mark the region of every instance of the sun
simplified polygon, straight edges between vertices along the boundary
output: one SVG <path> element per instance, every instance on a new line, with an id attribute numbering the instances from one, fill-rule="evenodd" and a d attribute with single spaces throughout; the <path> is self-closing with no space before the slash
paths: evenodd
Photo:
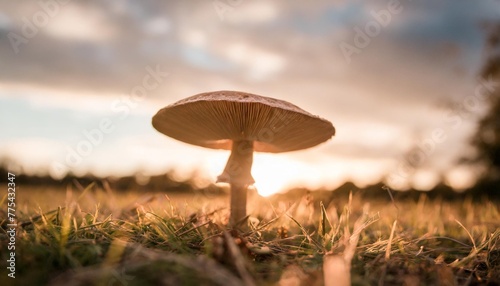
<path id="1" fill-rule="evenodd" d="M 256 178 L 256 182 L 254 185 L 255 189 L 257 190 L 258 194 L 264 197 L 267 197 L 272 195 L 286 190 L 287 182 L 286 182 L 281 178 L 282 179 L 270 178 L 260 178 L 258 181 Z"/>
<path id="2" fill-rule="evenodd" d="M 276 156 L 276 154 L 254 154 L 254 165 L 252 170 L 252 174 L 255 180 L 255 184 L 254 185 L 260 195 L 265 197 L 284 191 L 289 188 L 298 183 L 298 180 L 300 176 L 300 163 L 290 159 L 285 156 Z"/>
<path id="3" fill-rule="evenodd" d="M 301 173 L 304 169 L 301 163 L 298 162 L 289 158 L 283 154 L 278 155 L 274 154 L 255 153 L 253 158 L 252 175 L 255 180 L 254 186 L 260 195 L 266 197 L 286 190 L 291 187 L 300 183 Z M 212 178 L 216 178 L 222 171 L 227 160 L 227 155 L 223 154 L 219 154 L 210 158 L 210 163 L 206 165 Z"/>
<path id="4" fill-rule="evenodd" d="M 306 174 L 310 173 L 310 168 L 302 162 L 293 159 L 285 154 L 254 153 L 252 171 L 252 175 L 255 180 L 254 186 L 260 196 L 267 197 L 280 192 L 283 192 L 292 187 L 304 184 Z M 209 174 L 210 178 L 215 178 L 220 175 L 227 161 L 227 155 L 223 152 L 216 152 L 205 161 L 204 165 Z M 313 178 L 315 182 L 319 178 Z"/>

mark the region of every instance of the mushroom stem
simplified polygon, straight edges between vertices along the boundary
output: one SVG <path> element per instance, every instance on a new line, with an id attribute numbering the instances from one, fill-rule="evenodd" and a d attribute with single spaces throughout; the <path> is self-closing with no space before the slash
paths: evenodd
<path id="1" fill-rule="evenodd" d="M 235 184 L 231 184 L 230 207 L 230 212 L 229 225 L 233 227 L 237 227 L 242 223 L 246 216 L 247 192 L 246 194 L 247 189 L 246 185 Z M 243 225 L 242 226 L 244 229 Z"/>
<path id="2" fill-rule="evenodd" d="M 231 188 L 230 209 L 230 218 L 229 222 L 231 226 L 235 226 L 244 219 L 246 215 L 247 187 L 255 182 L 251 174 L 251 170 L 253 159 L 253 141 L 243 140 L 233 141 L 233 142 L 230 156 L 223 172 L 217 179 L 217 182 L 224 182 L 229 183 Z"/>

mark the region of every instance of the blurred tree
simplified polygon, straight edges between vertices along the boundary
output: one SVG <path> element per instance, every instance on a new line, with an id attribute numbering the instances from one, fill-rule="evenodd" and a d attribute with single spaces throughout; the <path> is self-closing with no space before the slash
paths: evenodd
<path id="1" fill-rule="evenodd" d="M 498 186 L 500 181 L 500 23 L 487 25 L 488 36 L 486 46 L 486 59 L 481 72 L 481 78 L 489 83 L 491 88 L 486 98 L 488 102 L 488 110 L 478 123 L 478 128 L 472 139 L 472 145 L 475 149 L 476 153 L 472 159 L 472 162 L 480 163 L 486 168 L 484 173 L 478 184 L 482 186 L 481 188 L 488 188 L 487 192 L 498 196 L 498 192 L 494 191 Z"/>

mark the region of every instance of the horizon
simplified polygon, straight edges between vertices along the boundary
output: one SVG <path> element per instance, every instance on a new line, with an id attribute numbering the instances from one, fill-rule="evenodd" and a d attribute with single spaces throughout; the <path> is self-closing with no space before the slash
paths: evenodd
<path id="1" fill-rule="evenodd" d="M 100 176 L 90 172 L 81 174 L 77 174 L 69 172 L 63 177 L 53 177 L 48 173 L 28 174 L 24 172 L 21 165 L 18 165 L 14 162 L 0 159 L 0 173 L 11 173 L 16 174 L 17 181 L 21 184 L 31 188 L 42 181 L 44 185 L 53 188 L 58 186 L 65 190 L 69 187 L 85 188 L 91 185 L 98 186 L 105 189 L 104 185 L 110 184 L 111 190 L 121 191 L 125 190 L 134 192 L 138 190 L 137 188 L 147 188 L 148 191 L 155 192 L 160 191 L 168 193 L 172 190 L 175 194 L 180 191 L 171 188 L 174 186 L 186 184 L 194 191 L 209 189 L 214 187 L 220 190 L 228 190 L 229 186 L 227 183 L 218 183 L 204 177 L 199 177 L 199 171 L 193 171 L 189 176 L 178 172 L 174 169 L 169 169 L 156 174 L 145 174 L 140 172 L 119 176 L 112 175 L 106 176 Z M 347 180 L 338 185 L 329 187 L 321 186 L 314 188 L 310 188 L 306 186 L 294 185 L 280 189 L 278 192 L 267 193 L 261 190 L 255 185 L 249 187 L 248 191 L 252 190 L 264 197 L 269 197 L 277 194 L 285 195 L 298 190 L 312 192 L 334 192 L 340 190 L 346 190 L 346 185 L 351 192 L 376 188 L 385 192 L 389 192 L 393 194 L 415 192 L 428 195 L 436 191 L 436 195 L 449 195 L 442 192 L 444 187 L 456 194 L 457 198 L 462 195 L 467 194 L 475 195 L 479 190 L 477 185 L 462 189 L 453 188 L 451 184 L 445 180 L 441 180 L 431 188 L 427 189 L 420 189 L 413 187 L 402 189 L 395 189 L 388 186 L 386 180 L 381 180 L 368 184 L 360 185 L 355 182 Z M 163 190 L 157 188 L 159 185 L 157 179 L 167 178 L 168 182 L 163 182 Z M 497 198 L 493 193 L 489 193 L 491 199 Z M 375 197 L 380 198 L 380 193 Z M 126 187 L 122 183 L 127 182 Z M 387 193 L 387 199 L 391 196 Z M 131 178 L 133 182 L 129 181 Z"/>

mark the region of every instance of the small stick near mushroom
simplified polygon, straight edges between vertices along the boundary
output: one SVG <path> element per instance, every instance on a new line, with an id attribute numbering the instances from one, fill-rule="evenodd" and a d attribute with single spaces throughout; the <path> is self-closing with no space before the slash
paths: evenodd
<path id="1" fill-rule="evenodd" d="M 248 93 L 233 91 L 215 91 L 196 95 L 179 101 L 160 110 L 153 118 L 152 123 L 155 129 L 164 134 L 178 140 L 191 144 L 214 149 L 221 149 L 232 150 L 222 175 L 217 177 L 217 182 L 229 183 L 231 188 L 230 209 L 230 217 L 229 222 L 232 227 L 237 227 L 246 217 L 247 188 L 255 182 L 251 174 L 254 151 L 263 152 L 278 153 L 306 149 L 317 145 L 330 139 L 335 133 L 335 129 L 329 121 L 313 115 L 288 102 L 280 100 Z"/>

